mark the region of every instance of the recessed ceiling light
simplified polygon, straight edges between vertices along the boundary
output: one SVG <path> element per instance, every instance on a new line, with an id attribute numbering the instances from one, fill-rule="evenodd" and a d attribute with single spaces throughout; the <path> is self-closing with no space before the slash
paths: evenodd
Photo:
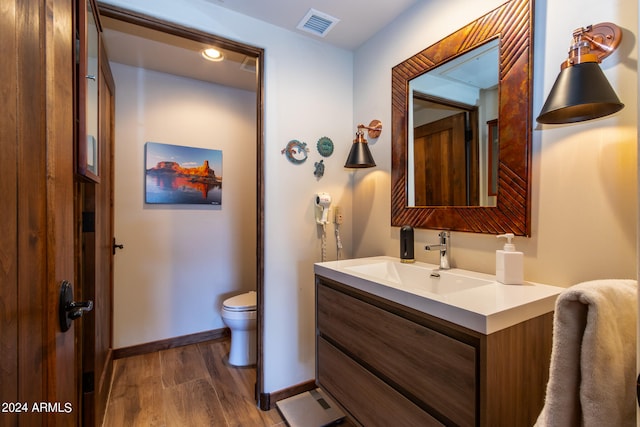
<path id="1" fill-rule="evenodd" d="M 202 51 L 202 56 L 206 59 L 210 61 L 221 61 L 225 58 L 221 51 L 218 50 L 214 48 L 207 48 Z"/>

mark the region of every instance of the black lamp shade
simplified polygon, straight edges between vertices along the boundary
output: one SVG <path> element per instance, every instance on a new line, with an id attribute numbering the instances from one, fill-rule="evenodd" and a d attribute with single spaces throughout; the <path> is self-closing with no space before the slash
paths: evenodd
<path id="1" fill-rule="evenodd" d="M 620 110 L 625 106 L 620 101 L 597 62 L 584 62 L 562 69 L 553 86 L 540 114 L 536 120 L 541 123 L 548 124 L 559 124 L 579 122 L 606 116 Z"/>
<path id="2" fill-rule="evenodd" d="M 376 165 L 368 146 L 368 144 L 365 140 L 365 142 L 354 142 L 352 146 L 344 167 L 347 168 L 366 168 L 375 167 Z"/>

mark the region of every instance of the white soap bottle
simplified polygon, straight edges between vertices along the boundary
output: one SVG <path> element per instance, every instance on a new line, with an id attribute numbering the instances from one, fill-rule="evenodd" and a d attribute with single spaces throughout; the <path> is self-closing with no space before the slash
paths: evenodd
<path id="1" fill-rule="evenodd" d="M 510 242 L 514 237 L 514 233 L 506 233 L 495 237 L 500 238 L 506 238 L 507 242 L 504 246 L 503 250 L 496 250 L 496 278 L 498 282 L 509 285 L 519 285 L 523 283 L 523 253 L 515 250 L 515 245 Z"/>

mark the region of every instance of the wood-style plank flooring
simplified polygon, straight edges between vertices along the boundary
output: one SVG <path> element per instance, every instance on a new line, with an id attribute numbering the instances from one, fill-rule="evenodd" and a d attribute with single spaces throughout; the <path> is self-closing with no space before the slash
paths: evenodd
<path id="1" fill-rule="evenodd" d="M 103 427 L 164 426 L 168 427 L 195 426 L 214 426 L 218 427 L 233 426 L 275 426 L 282 427 L 286 425 L 276 409 L 261 411 L 256 405 L 254 398 L 256 375 L 255 368 L 238 368 L 228 365 L 226 361 L 229 349 L 229 339 L 221 339 L 148 354 L 119 359 L 114 362 L 114 378 Z"/>

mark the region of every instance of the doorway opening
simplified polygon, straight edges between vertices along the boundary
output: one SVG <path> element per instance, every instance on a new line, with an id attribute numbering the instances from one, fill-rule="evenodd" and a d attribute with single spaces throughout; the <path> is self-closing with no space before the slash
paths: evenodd
<path id="1" fill-rule="evenodd" d="M 167 205 L 149 205 L 138 199 L 131 207 L 152 215 L 160 215 L 169 210 L 170 214 L 180 218 L 177 222 L 191 221 L 199 213 L 209 217 L 220 216 L 229 213 L 237 218 L 242 215 L 241 209 L 232 212 L 233 203 L 240 198 L 252 199 L 255 240 L 252 250 L 243 254 L 242 263 L 256 262 L 251 277 L 255 279 L 255 289 L 257 293 L 257 324 L 256 401 L 264 392 L 263 357 L 263 333 L 264 229 L 264 213 L 263 84 L 264 53 L 262 49 L 109 5 L 101 4 L 99 8 L 110 61 L 120 62 L 130 61 L 129 66 L 184 79 L 202 84 L 210 84 L 223 88 L 253 93 L 255 104 L 249 123 L 255 124 L 255 146 L 251 155 L 239 160 L 246 171 L 255 167 L 255 177 L 252 187 L 256 191 L 242 194 L 232 190 L 234 182 L 225 180 L 225 176 L 242 168 L 225 164 L 222 175 L 222 206 L 196 207 L 189 205 L 172 206 L 168 209 Z M 207 47 L 214 47 L 222 52 L 225 60 L 213 63 L 235 69 L 227 72 L 212 73 L 181 54 L 188 52 L 198 51 Z M 137 31 L 135 38 L 145 45 L 128 59 L 114 58 L 124 52 L 118 51 L 117 44 L 110 45 L 108 29 L 123 33 Z M 199 260 L 215 258 L 217 253 L 234 244 L 233 239 L 243 236 L 227 236 L 211 243 L 211 252 L 205 255 L 199 250 Z M 192 105 L 184 106 L 174 105 L 178 138 L 180 134 L 180 118 L 196 112 L 191 110 Z M 212 283 L 220 278 L 215 274 L 229 276 L 224 280 L 231 281 L 238 279 L 234 274 L 218 270 L 210 272 L 204 279 Z M 222 300 L 230 295 L 223 290 L 213 305 L 209 304 L 208 310 L 219 312 Z M 172 141 L 152 141 L 153 133 L 147 133 L 143 136 L 138 136 L 138 144 L 149 142 L 163 143 Z M 221 117 L 201 117 L 199 123 L 204 124 L 219 122 Z M 188 247 L 188 242 L 174 249 L 174 253 L 184 254 Z M 231 149 L 222 149 L 222 156 L 231 162 Z M 171 292 L 199 292 L 185 286 Z M 116 77 L 116 111 L 118 106 L 120 88 Z M 189 232 L 196 239 L 201 237 L 192 224 Z M 177 316 L 165 316 L 178 324 L 181 320 Z M 117 235 L 129 250 L 125 236 Z M 160 98 L 154 105 L 159 106 L 164 102 Z M 206 268 L 202 262 L 196 262 L 200 268 Z M 117 295 L 114 302 L 117 311 L 118 299 Z M 116 219 L 116 234 L 120 233 Z M 145 165 L 134 164 L 141 170 Z M 142 186 L 136 181 L 129 184 Z M 141 56 L 141 52 L 154 54 Z M 169 331 L 174 325 L 164 327 Z M 208 62 L 199 57 L 200 63 Z M 158 261 L 162 262 L 162 256 L 157 256 Z M 139 131 L 133 126 L 132 133 Z M 189 141 L 184 141 L 184 145 L 189 145 Z M 172 280 L 182 280 L 176 276 Z M 118 208 L 116 203 L 116 217 Z"/>

